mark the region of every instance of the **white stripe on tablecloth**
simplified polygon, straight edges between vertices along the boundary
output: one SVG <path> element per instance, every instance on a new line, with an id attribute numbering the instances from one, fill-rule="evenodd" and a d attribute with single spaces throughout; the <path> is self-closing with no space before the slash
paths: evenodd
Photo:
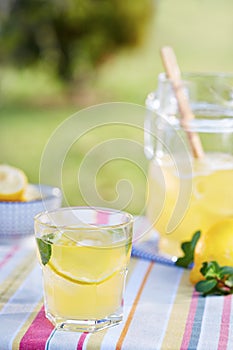
<path id="1" fill-rule="evenodd" d="M 131 310 L 132 306 L 137 294 L 145 275 L 149 265 L 150 265 L 150 262 L 141 260 L 138 260 L 128 282 L 124 297 L 124 322 L 117 326 L 112 328 L 109 328 L 102 342 L 101 346 L 101 350 L 115 349 L 117 343 L 121 333 L 125 325 L 125 322 Z"/>
<path id="2" fill-rule="evenodd" d="M 75 350 L 77 349 L 77 345 L 79 340 L 82 335 L 82 333 L 76 332 L 70 332 L 55 330 L 54 331 L 51 335 L 46 344 L 46 350 L 56 350 L 61 348 L 61 343 L 62 345 L 62 350 Z M 85 350 L 84 346 L 82 350 Z"/>
<path id="3" fill-rule="evenodd" d="M 0 336 L 2 349 L 12 349 L 12 344 L 18 332 L 25 322 L 30 315 L 33 310 L 41 299 L 43 294 L 41 280 L 40 266 L 36 264 L 35 268 L 32 270 L 21 285 L 7 303 L 5 304 L 0 313 Z M 9 335 L 9 329 L 11 330 Z"/>
<path id="4" fill-rule="evenodd" d="M 149 276 L 136 309 L 129 329 L 123 343 L 122 349 L 126 350 L 156 349 L 160 349 L 167 327 L 171 310 L 172 310 L 173 304 L 183 271 L 183 269 L 156 264 L 155 264 Z"/>
<path id="5" fill-rule="evenodd" d="M 88 339 L 91 335 L 92 334 L 88 334 L 85 340 L 86 340 L 83 344 L 82 350 L 86 350 L 87 349 Z"/>
<path id="6" fill-rule="evenodd" d="M 222 314 L 224 298 L 217 296 L 206 297 L 205 309 L 204 310 L 201 329 L 197 350 L 213 350 L 218 349 L 218 341 L 215 340 L 219 338 L 221 323 Z"/>

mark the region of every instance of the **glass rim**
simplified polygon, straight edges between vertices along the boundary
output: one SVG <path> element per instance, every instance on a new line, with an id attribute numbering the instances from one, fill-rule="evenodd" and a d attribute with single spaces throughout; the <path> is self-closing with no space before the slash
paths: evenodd
<path id="1" fill-rule="evenodd" d="M 79 231 L 85 229 L 89 231 L 94 231 L 97 229 L 105 230 L 112 229 L 123 228 L 133 223 L 134 219 L 133 215 L 125 211 L 121 210 L 103 207 L 93 206 L 94 207 L 88 206 L 72 206 L 70 207 L 64 207 L 52 210 L 50 210 L 38 213 L 34 218 L 34 222 L 44 226 L 44 227 L 58 229 L 63 229 L 75 231 Z M 124 214 L 127 219 L 128 220 L 122 223 L 112 225 L 106 224 L 107 225 L 100 224 L 99 226 L 90 223 L 88 227 L 86 226 L 74 227 L 71 225 L 63 225 L 59 224 L 59 225 L 49 223 L 45 223 L 39 220 L 43 217 L 47 215 L 49 218 L 49 214 L 54 214 L 58 212 L 71 211 L 83 211 L 81 210 L 86 210 L 94 212 L 94 211 L 98 212 L 108 212 L 113 214 L 116 213 L 120 214 Z"/>
<path id="2" fill-rule="evenodd" d="M 199 71 L 195 72 L 189 71 L 183 71 L 185 72 L 181 72 L 181 78 L 185 77 L 188 78 L 199 77 L 208 78 L 212 77 L 213 78 L 232 78 L 233 80 L 233 73 L 229 72 L 223 72 L 219 71 L 215 72 L 203 72 Z M 160 72 L 158 75 L 158 80 L 161 82 L 170 82 L 171 80 L 171 79 L 167 77 L 166 72 Z"/>

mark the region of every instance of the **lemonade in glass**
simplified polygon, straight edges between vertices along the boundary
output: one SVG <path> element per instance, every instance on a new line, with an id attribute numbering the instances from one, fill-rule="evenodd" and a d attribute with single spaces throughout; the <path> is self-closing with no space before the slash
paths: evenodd
<path id="1" fill-rule="evenodd" d="M 42 267 L 43 276 L 45 307 L 46 316 L 56 327 L 61 329 L 93 332 L 119 323 L 123 316 L 123 297 L 126 274 L 131 252 L 133 219 L 130 214 L 119 211 L 105 209 L 78 207 L 80 208 L 63 208 L 57 211 L 39 214 L 35 219 L 35 230 L 40 262 Z"/>
<path id="2" fill-rule="evenodd" d="M 182 242 L 189 241 L 194 233 L 199 230 L 204 234 L 215 224 L 233 217 L 233 94 L 233 76 L 225 74 L 183 74 L 183 87 L 196 119 L 189 122 L 189 131 L 197 133 L 200 139 L 204 152 L 204 156 L 196 159 L 189 148 L 187 134 L 180 125 L 180 117 L 177 102 L 170 81 L 162 73 L 159 77 L 158 91 L 149 95 L 147 99 L 148 114 L 146 122 L 145 148 L 148 155 L 151 159 L 148 174 L 148 182 L 149 192 L 147 206 L 147 217 L 159 234 L 159 251 L 170 256 L 182 256 L 180 247 Z"/>

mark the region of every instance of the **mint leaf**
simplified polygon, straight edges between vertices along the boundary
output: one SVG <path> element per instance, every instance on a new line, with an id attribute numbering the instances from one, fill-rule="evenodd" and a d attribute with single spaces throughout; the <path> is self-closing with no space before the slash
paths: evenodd
<path id="1" fill-rule="evenodd" d="M 204 262 L 201 267 L 200 271 L 205 279 L 205 280 L 199 282 L 195 285 L 195 289 L 199 292 L 203 294 L 204 296 L 213 294 L 216 295 L 222 295 L 233 294 L 233 267 L 227 266 L 221 266 L 215 261 L 208 262 Z"/>
<path id="2" fill-rule="evenodd" d="M 225 285 L 228 287 L 232 288 L 233 286 L 233 275 L 230 275 L 225 281 Z"/>
<path id="3" fill-rule="evenodd" d="M 198 231 L 196 232 L 195 232 L 191 240 L 191 241 L 182 243 L 181 247 L 184 253 L 184 256 L 177 259 L 176 263 L 174 263 L 178 266 L 182 267 L 187 268 L 193 263 L 194 257 L 194 253 L 195 247 L 200 237 L 201 233 L 202 232 Z"/>
<path id="4" fill-rule="evenodd" d="M 227 275 L 233 275 L 233 267 L 229 266 L 224 266 L 220 268 L 220 272 L 222 276 Z"/>
<path id="5" fill-rule="evenodd" d="M 200 270 L 201 274 L 207 279 L 214 278 L 221 278 L 220 268 L 219 264 L 215 261 L 210 261 L 212 262 L 205 262 L 202 264 L 202 268 Z"/>
<path id="6" fill-rule="evenodd" d="M 212 291 L 216 286 L 218 282 L 216 281 L 218 280 L 212 279 L 210 280 L 206 280 L 198 282 L 195 287 L 197 291 L 205 295 Z"/>
<path id="7" fill-rule="evenodd" d="M 40 238 L 36 238 L 37 243 L 40 254 L 42 264 L 45 265 L 47 264 L 50 259 L 51 255 L 52 247 L 51 248 L 51 243 L 48 243 L 41 239 Z"/>

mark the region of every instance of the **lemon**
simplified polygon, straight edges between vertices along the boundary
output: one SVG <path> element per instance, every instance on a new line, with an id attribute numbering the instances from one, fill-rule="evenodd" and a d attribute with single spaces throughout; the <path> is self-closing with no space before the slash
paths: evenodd
<path id="1" fill-rule="evenodd" d="M 96 285 L 101 284 L 105 282 L 111 278 L 119 272 L 120 271 L 115 271 L 110 275 L 109 275 L 103 279 L 96 281 L 85 279 L 83 277 L 79 279 L 75 278 L 71 275 L 66 273 L 66 274 L 61 271 L 57 270 L 57 268 L 50 262 L 49 261 L 48 265 L 51 270 L 57 275 L 70 282 L 83 285 Z"/>
<path id="2" fill-rule="evenodd" d="M 118 271 L 123 269 L 126 265 L 128 256 L 124 245 L 100 247 L 98 245 L 98 238 L 101 238 L 102 246 L 106 241 L 104 235 L 99 232 L 93 232 L 83 231 L 76 232 L 74 231 L 72 236 L 72 232 L 64 232 L 57 240 L 53 240 L 50 259 L 48 265 L 55 273 L 71 281 L 76 281 L 79 283 L 93 283 L 97 284 L 103 282 L 112 276 Z M 73 235 L 74 239 L 71 239 Z"/>
<path id="3" fill-rule="evenodd" d="M 22 201 L 27 201 L 25 202 L 41 199 L 41 195 L 40 192 L 35 185 L 29 184 L 28 183 L 24 190 L 22 197 Z"/>
<path id="4" fill-rule="evenodd" d="M 203 262 L 217 261 L 219 265 L 224 266 L 233 266 L 233 218 L 229 219 L 226 219 L 222 221 L 218 222 L 214 225 L 204 234 L 202 234 L 197 243 L 194 253 L 194 265 L 190 273 L 190 280 L 194 285 L 199 281 L 204 279 L 200 271 Z"/>
<path id="5" fill-rule="evenodd" d="M 21 170 L 17 168 L 7 165 L 2 164 L 1 166 L 0 164 L 0 200 L 3 201 L 20 201 L 21 199 L 27 184 L 27 178 L 24 172 Z"/>

